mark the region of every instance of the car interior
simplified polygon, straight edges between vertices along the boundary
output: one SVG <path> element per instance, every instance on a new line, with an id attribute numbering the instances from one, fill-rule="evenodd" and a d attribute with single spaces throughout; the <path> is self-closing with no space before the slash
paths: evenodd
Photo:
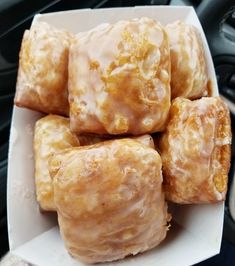
<path id="1" fill-rule="evenodd" d="M 95 9 L 99 8 L 137 6 L 144 5 L 182 5 L 193 6 L 201 23 L 207 39 L 212 56 L 216 74 L 220 95 L 227 104 L 230 111 L 232 127 L 232 154 L 228 190 L 225 205 L 223 236 L 221 248 L 221 253 L 212 258 L 198 264 L 199 266 L 218 265 L 235 265 L 235 1 L 233 0 L 129 0 L 83 0 L 79 1 L 75 0 L 42 0 L 38 1 L 26 0 L 1 0 L 0 5 L 0 107 L 0 202 L 0 257 L 4 256 L 9 250 L 8 242 L 7 223 L 7 204 L 6 200 L 9 134 L 10 130 L 14 96 L 18 65 L 20 46 L 24 30 L 30 27 L 33 18 L 35 14 L 53 12 L 67 10 L 89 8 Z"/>

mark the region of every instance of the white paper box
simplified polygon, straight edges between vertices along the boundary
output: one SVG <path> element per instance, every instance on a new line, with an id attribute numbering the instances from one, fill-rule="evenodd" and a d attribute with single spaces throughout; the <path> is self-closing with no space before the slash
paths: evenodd
<path id="1" fill-rule="evenodd" d="M 48 213 L 40 213 L 38 206 L 35 199 L 33 147 L 33 130 L 35 122 L 42 114 L 25 109 L 14 107 L 10 138 L 8 173 L 7 205 L 8 209 L 8 227 L 10 250 L 15 254 L 36 265 L 49 266 L 58 265 L 62 266 L 83 265 L 69 256 L 60 237 L 56 217 Z M 224 203 L 219 204 L 192 206 L 170 206 L 173 216 L 173 223 L 166 239 L 160 246 L 146 253 L 107 265 L 144 266 L 156 265 L 160 266 L 189 265 L 199 262 L 219 253 L 222 235 L 224 208 Z M 218 95 L 218 91 L 213 64 L 206 40 L 200 23 L 193 8 L 189 7 L 180 7 L 152 6 L 150 7 L 118 8 L 93 10 L 87 9 L 37 15 L 33 21 L 45 21 L 59 28 L 65 28 L 75 33 L 88 30 L 101 23 L 109 22 L 113 23 L 119 20 L 145 16 L 159 20 L 163 24 L 169 23 L 179 19 L 195 26 L 199 29 L 202 37 L 207 59 L 209 75 L 213 88 L 213 95 Z"/>

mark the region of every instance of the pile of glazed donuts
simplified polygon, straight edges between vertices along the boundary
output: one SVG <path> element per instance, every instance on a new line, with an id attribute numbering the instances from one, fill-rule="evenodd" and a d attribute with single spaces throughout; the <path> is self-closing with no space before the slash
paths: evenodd
<path id="1" fill-rule="evenodd" d="M 54 27 L 44 22 L 34 23 L 30 30 L 26 30 L 23 37 L 20 54 L 15 100 L 17 106 L 42 112 L 46 115 L 36 122 L 34 137 L 35 179 L 37 200 L 42 211 L 57 211 L 61 234 L 68 252 L 74 257 L 88 263 L 94 263 L 121 259 L 129 255 L 135 255 L 155 247 L 165 239 L 170 224 L 171 216 L 167 210 L 167 201 L 179 204 L 193 204 L 214 203 L 225 200 L 230 162 L 231 128 L 228 108 L 219 97 L 213 97 L 208 87 L 209 79 L 204 49 L 200 34 L 194 26 L 178 21 L 163 27 L 159 22 L 149 18 L 140 18 L 127 21 L 120 21 L 115 24 L 102 24 L 89 31 L 75 34 Z"/>

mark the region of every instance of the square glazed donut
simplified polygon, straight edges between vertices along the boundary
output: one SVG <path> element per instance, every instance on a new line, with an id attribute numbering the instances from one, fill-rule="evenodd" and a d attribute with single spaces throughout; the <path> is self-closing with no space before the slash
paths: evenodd
<path id="1" fill-rule="evenodd" d="M 68 77 L 68 57 L 70 42 L 72 38 L 71 34 L 65 31 L 59 30 L 44 22 L 39 22 L 32 25 L 31 29 L 25 31 L 22 42 L 19 58 L 19 65 L 16 89 L 15 104 L 20 107 L 24 107 L 38 111 L 55 114 L 67 115 L 69 114 L 68 93 L 67 89 Z"/>
<path id="2" fill-rule="evenodd" d="M 171 68 L 171 90 L 172 98 L 178 97 L 182 97 L 190 99 L 195 99 L 199 98 L 203 96 L 207 96 L 207 84 L 208 78 L 205 54 L 204 52 L 203 45 L 200 34 L 194 26 L 186 24 L 180 20 L 168 25 L 165 27 L 169 37 L 170 46 Z"/>
<path id="3" fill-rule="evenodd" d="M 173 102 L 170 111 L 170 117 L 166 132 L 163 133 L 160 142 L 160 152 L 162 159 L 163 165 L 164 185 L 167 199 L 174 202 L 184 204 L 217 202 L 225 199 L 227 188 L 228 171 L 230 166 L 231 140 L 231 128 L 229 111 L 223 101 L 218 97 L 206 97 L 193 101 L 181 98 L 176 98 Z"/>
<path id="4" fill-rule="evenodd" d="M 44 117 L 37 121 L 35 126 L 34 143 L 35 167 L 35 179 L 37 200 L 42 210 L 55 211 L 54 199 L 53 192 L 52 181 L 49 172 L 48 161 L 53 154 L 64 149 L 73 147 L 74 146 L 79 146 L 80 144 L 78 137 L 70 131 L 69 120 L 67 118 L 55 115 L 49 115 Z"/>
<path id="5" fill-rule="evenodd" d="M 168 228 L 167 223 L 170 218 L 167 212 L 167 206 L 162 189 L 161 159 L 157 151 L 144 145 L 133 139 L 118 139 L 104 142 L 89 146 L 74 148 L 64 151 L 53 156 L 50 162 L 50 170 L 53 180 L 55 203 L 57 209 L 60 231 L 66 247 L 72 256 L 88 263 L 94 263 L 106 261 L 111 261 L 123 258 L 128 255 L 143 252 L 156 246 L 165 238 Z"/>
<path id="6" fill-rule="evenodd" d="M 101 138 L 97 136 L 78 136 L 72 133 L 70 129 L 69 123 L 69 119 L 67 118 L 56 115 L 49 115 L 44 117 L 37 121 L 35 126 L 34 143 L 35 165 L 35 179 L 37 200 L 39 203 L 41 209 L 47 211 L 55 211 L 56 209 L 54 202 L 54 197 L 52 184 L 52 180 L 50 175 L 48 166 L 50 158 L 55 154 L 64 150 L 77 146 L 91 145 L 97 143 L 107 140 L 105 138 Z M 137 141 L 149 147 L 154 148 L 153 138 L 149 135 L 144 135 L 139 137 L 133 138 Z"/>
<path id="7" fill-rule="evenodd" d="M 72 131 L 78 133 L 115 134 L 131 134 L 136 135 L 153 132 L 160 131 L 164 129 L 170 105 L 170 62 L 168 38 L 166 33 L 162 26 L 154 20 L 147 18 L 141 18 L 128 21 L 120 21 L 113 25 L 107 24 L 103 24 L 88 32 L 79 34 L 71 47 L 69 61 L 69 94 L 71 127 Z"/>

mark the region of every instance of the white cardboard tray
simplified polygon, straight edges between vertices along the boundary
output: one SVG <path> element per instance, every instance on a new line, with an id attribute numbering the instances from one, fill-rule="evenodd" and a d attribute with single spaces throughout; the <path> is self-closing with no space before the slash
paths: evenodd
<path id="1" fill-rule="evenodd" d="M 35 122 L 42 114 L 25 109 L 14 107 L 10 137 L 8 176 L 7 206 L 8 210 L 8 228 L 10 251 L 35 265 L 50 266 L 55 265 L 66 266 L 75 265 L 79 266 L 83 264 L 71 258 L 68 254 L 60 237 L 55 215 L 40 212 L 35 197 L 34 177 L 33 142 L 33 130 Z M 173 214 L 173 224 L 165 241 L 158 247 L 144 254 L 113 263 L 111 265 L 140 266 L 146 265 L 171 266 L 178 266 L 191 265 L 208 258 L 219 253 L 223 227 L 224 203 L 209 205 L 189 206 L 171 206 Z M 101 23 L 109 22 L 113 23 L 119 20 L 145 16 L 159 20 L 163 25 L 179 19 L 197 27 L 201 34 L 205 50 L 208 66 L 209 75 L 213 88 L 213 95 L 218 95 L 218 91 L 215 74 L 210 52 L 201 26 L 193 7 L 180 7 L 152 6 L 150 7 L 115 8 L 93 10 L 87 9 L 36 15 L 34 21 L 45 21 L 59 28 L 65 28 L 75 33 L 88 30 Z"/>

